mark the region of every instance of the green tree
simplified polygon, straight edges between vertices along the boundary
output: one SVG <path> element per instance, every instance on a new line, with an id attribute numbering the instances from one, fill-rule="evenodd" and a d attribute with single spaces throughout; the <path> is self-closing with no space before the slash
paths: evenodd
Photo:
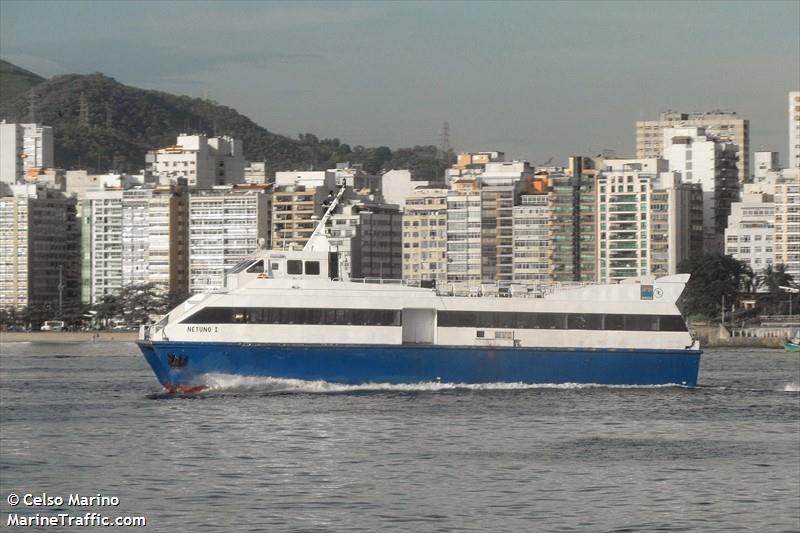
<path id="1" fill-rule="evenodd" d="M 680 273 L 690 273 L 691 276 L 682 297 L 683 312 L 689 317 L 715 318 L 721 315 L 723 297 L 726 302 L 726 306 L 732 304 L 740 288 L 745 267 L 744 263 L 729 256 L 718 254 L 707 254 L 701 256 L 688 259 L 682 262 L 679 266 Z"/>

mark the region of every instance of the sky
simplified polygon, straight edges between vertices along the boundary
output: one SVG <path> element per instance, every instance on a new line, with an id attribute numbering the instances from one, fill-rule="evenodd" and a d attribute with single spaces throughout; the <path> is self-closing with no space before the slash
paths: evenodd
<path id="1" fill-rule="evenodd" d="M 43 76 L 101 72 L 129 85 L 212 99 L 238 110 L 269 130 L 294 137 L 307 131 L 321 137 L 336 137 L 352 145 L 400 147 L 439 143 L 443 122 L 449 122 L 451 144 L 456 151 L 501 150 L 511 157 L 541 164 L 550 159 L 561 164 L 572 154 L 596 154 L 613 149 L 619 157 L 635 157 L 635 121 L 656 119 L 661 111 L 731 110 L 750 120 L 752 150 L 777 150 L 785 162 L 788 148 L 787 92 L 800 89 L 800 1 L 633 2 L 570 1 L 528 2 L 296 2 L 36 1 L 0 0 L 0 57 Z"/>

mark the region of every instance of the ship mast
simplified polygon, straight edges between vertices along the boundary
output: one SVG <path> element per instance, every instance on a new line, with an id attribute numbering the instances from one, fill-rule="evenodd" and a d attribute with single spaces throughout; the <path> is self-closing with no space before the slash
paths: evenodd
<path id="1" fill-rule="evenodd" d="M 302 251 L 312 251 L 315 240 L 320 238 L 324 238 L 325 232 L 325 225 L 332 215 L 343 195 L 346 187 L 344 182 L 343 182 L 337 194 L 328 207 L 328 208 L 305 245 Z"/>

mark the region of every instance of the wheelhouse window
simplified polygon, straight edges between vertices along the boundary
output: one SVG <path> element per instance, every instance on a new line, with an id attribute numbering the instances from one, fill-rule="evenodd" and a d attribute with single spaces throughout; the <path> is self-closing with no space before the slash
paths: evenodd
<path id="1" fill-rule="evenodd" d="M 263 260 L 259 260 L 247 268 L 246 272 L 249 273 L 263 273 L 264 271 L 264 262 Z"/>
<path id="2" fill-rule="evenodd" d="M 319 261 L 304 261 L 305 273 L 307 275 L 320 275 L 320 265 Z"/>
<path id="3" fill-rule="evenodd" d="M 298 260 L 287 260 L 287 273 L 290 275 L 298 275 L 302 274 L 302 261 Z"/>

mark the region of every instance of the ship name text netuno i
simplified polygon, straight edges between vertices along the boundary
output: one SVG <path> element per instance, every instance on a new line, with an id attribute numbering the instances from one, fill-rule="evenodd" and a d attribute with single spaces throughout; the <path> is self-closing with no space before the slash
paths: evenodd
<path id="1" fill-rule="evenodd" d="M 261 250 L 226 273 L 225 290 L 193 295 L 154 324 L 140 327 L 138 344 L 163 387 L 172 392 L 192 392 L 208 388 L 210 376 L 222 375 L 315 380 L 347 384 L 406 384 L 434 382 L 462 384 L 494 383 L 640 385 L 696 385 L 701 353 L 676 305 L 689 276 L 645 277 L 626 280 L 617 284 L 565 284 L 502 291 L 485 284 L 477 290 L 454 287 L 425 288 L 400 281 L 340 279 L 340 257 L 325 238 L 325 224 L 342 194 L 338 194 L 303 250 Z"/>

